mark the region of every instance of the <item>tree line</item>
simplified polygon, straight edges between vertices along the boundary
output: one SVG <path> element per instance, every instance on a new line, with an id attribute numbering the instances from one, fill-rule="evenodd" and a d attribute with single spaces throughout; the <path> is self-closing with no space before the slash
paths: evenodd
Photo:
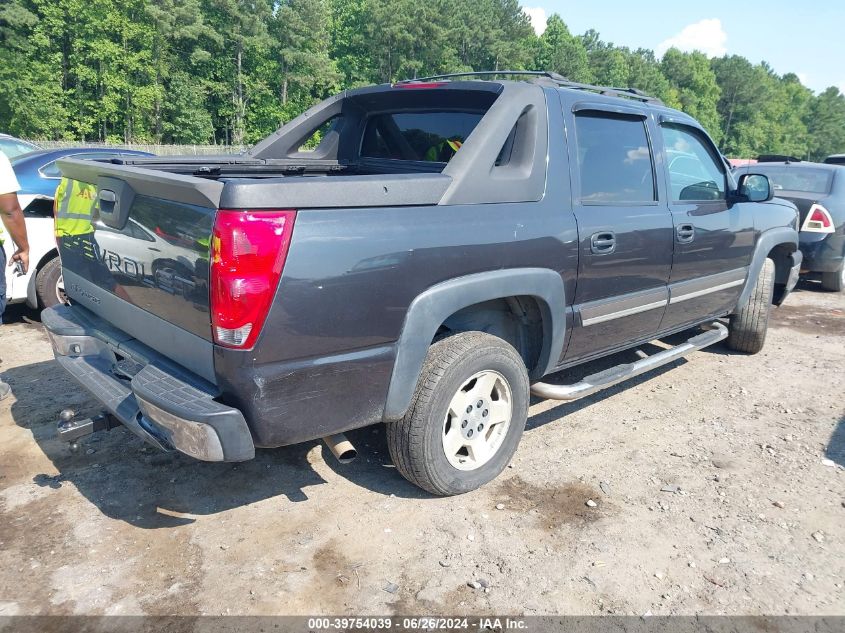
<path id="1" fill-rule="evenodd" d="M 699 119 L 727 155 L 750 157 L 762 153 L 779 153 L 814 159 L 845 150 L 845 97 L 833 86 L 817 96 L 793 74 L 778 75 L 766 62 L 754 64 L 739 55 L 710 59 L 698 52 L 686 53 L 672 48 L 659 60 L 651 49 L 619 47 L 603 40 L 595 30 L 573 35 L 559 15 L 550 16 L 545 32 L 538 37 L 517 0 L 131 0 L 3 0 L 0 19 L 0 130 L 20 136 L 41 139 L 120 142 L 247 144 L 258 140 L 321 99 L 344 88 L 440 73 L 481 70 L 536 69 L 555 71 L 574 81 L 640 89 Z"/>

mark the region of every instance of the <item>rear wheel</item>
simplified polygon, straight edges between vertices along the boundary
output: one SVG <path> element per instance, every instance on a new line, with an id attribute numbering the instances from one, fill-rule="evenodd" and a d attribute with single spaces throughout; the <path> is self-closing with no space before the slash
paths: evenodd
<path id="1" fill-rule="evenodd" d="M 845 261 L 840 265 L 839 270 L 834 272 L 822 273 L 821 284 L 824 289 L 835 292 L 843 292 L 845 289 Z"/>
<path id="2" fill-rule="evenodd" d="M 429 492 L 439 495 L 454 495 L 471 491 L 492 480 L 505 468 L 515 452 L 525 426 L 529 402 L 529 380 L 524 362 L 514 348 L 502 339 L 482 332 L 464 332 L 447 337 L 434 343 L 429 350 L 411 406 L 403 419 L 387 425 L 388 446 L 394 465 L 405 478 Z"/>
<path id="3" fill-rule="evenodd" d="M 768 321 L 773 298 L 775 271 L 775 265 L 773 260 L 767 258 L 760 272 L 750 295 L 746 302 L 730 318 L 727 344 L 731 349 L 754 355 L 763 349 L 768 326 Z"/>
<path id="4" fill-rule="evenodd" d="M 43 309 L 68 302 L 64 289 L 61 262 L 58 256 L 47 262 L 37 273 L 36 280 L 36 292 L 39 308 Z"/>

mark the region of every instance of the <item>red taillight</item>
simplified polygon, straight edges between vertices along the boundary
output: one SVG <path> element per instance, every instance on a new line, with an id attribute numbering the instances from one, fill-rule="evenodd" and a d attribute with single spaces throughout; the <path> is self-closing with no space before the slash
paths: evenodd
<path id="1" fill-rule="evenodd" d="M 801 229 L 803 231 L 825 233 L 833 233 L 835 229 L 831 216 L 826 208 L 817 204 L 813 204 L 809 211 L 807 216 Z"/>
<path id="2" fill-rule="evenodd" d="M 216 343 L 224 346 L 245 349 L 253 346 L 260 332 L 276 291 L 288 252 L 296 212 L 291 210 L 252 211 L 245 210 L 219 210 L 216 215 L 210 255 L 211 261 L 210 294 L 213 336 Z"/>

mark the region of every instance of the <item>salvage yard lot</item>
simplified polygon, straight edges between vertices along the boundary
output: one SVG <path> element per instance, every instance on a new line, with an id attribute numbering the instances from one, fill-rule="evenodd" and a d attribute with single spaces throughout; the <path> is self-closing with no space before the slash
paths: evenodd
<path id="1" fill-rule="evenodd" d="M 842 614 L 845 599 L 845 299 L 803 282 L 782 308 L 775 310 L 765 350 L 753 358 L 732 353 L 721 345 L 571 405 L 534 401 L 526 432 L 511 468 L 482 489 L 457 498 L 432 498 L 405 481 L 391 467 L 380 428 L 349 433 L 362 455 L 356 463 L 341 467 L 318 442 L 258 452 L 255 461 L 239 464 L 204 464 L 179 455 L 154 452 L 123 429 L 85 439 L 75 454 L 53 437 L 59 410 L 69 406 L 86 415 L 96 413 L 95 405 L 55 363 L 42 327 L 19 312 L 5 315 L 12 323 L 0 328 L 2 370 L 16 396 L 0 404 L 0 614 L 485 614 L 646 614 Z M 629 352 L 612 362 L 636 358 Z"/>

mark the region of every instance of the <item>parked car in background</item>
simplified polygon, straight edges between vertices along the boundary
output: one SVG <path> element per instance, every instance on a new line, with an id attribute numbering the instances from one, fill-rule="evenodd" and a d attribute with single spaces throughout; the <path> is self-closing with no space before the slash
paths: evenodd
<path id="1" fill-rule="evenodd" d="M 46 196 L 52 199 L 61 177 L 56 161 L 61 158 L 104 160 L 118 159 L 131 156 L 151 156 L 151 153 L 132 150 L 122 150 L 111 148 L 64 148 L 33 151 L 18 156 L 11 161 L 16 175 L 21 187 L 19 194 L 21 201 L 21 206 L 24 207 L 24 200 L 21 196 Z"/>
<path id="2" fill-rule="evenodd" d="M 20 155 L 31 152 L 36 151 L 40 149 L 37 145 L 9 135 L 0 133 L 0 153 L 5 154 L 10 160 Z"/>
<path id="3" fill-rule="evenodd" d="M 845 154 L 834 154 L 826 158 L 824 162 L 827 164 L 841 165 L 845 165 Z"/>
<path id="4" fill-rule="evenodd" d="M 18 197 L 25 215 L 30 248 L 30 268 L 26 275 L 18 276 L 11 267 L 6 269 L 8 303 L 26 302 L 30 307 L 42 309 L 64 301 L 61 267 L 54 236 L 53 213 L 53 197 L 61 177 L 54 161 L 60 158 L 70 158 L 103 160 L 150 156 L 147 152 L 101 148 L 66 148 L 62 149 L 29 151 L 10 160 L 21 187 Z M 6 239 L 4 246 L 9 257 L 13 248 L 11 240 Z"/>
<path id="5" fill-rule="evenodd" d="M 777 196 L 793 202 L 799 208 L 801 225 L 799 246 L 804 256 L 802 271 L 804 277 L 820 280 L 823 288 L 841 293 L 845 287 L 845 172 L 832 164 L 804 162 L 760 162 L 752 168 L 754 172 L 768 176 Z M 747 172 L 749 168 L 739 168 L 735 173 L 740 174 Z"/>

